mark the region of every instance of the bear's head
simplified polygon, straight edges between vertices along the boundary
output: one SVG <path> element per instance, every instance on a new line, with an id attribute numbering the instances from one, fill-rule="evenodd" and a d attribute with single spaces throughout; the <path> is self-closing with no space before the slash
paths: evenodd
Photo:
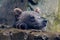
<path id="1" fill-rule="evenodd" d="M 22 11 L 21 9 L 17 8 L 15 9 L 14 10 L 14 11 L 17 16 L 16 12 L 17 13 L 19 14 L 17 18 L 18 20 L 15 25 L 16 25 L 16 28 L 27 29 L 41 29 L 45 27 L 46 27 L 47 22 L 46 18 L 40 16 L 38 12 L 32 11 Z"/>

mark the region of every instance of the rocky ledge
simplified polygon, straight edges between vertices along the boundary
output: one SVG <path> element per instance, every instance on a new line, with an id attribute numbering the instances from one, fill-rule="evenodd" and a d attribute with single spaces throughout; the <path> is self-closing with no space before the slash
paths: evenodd
<path id="1" fill-rule="evenodd" d="M 60 33 L 47 32 L 43 32 L 38 30 L 25 30 L 10 28 L 12 29 L 0 29 L 0 40 L 60 40 Z"/>

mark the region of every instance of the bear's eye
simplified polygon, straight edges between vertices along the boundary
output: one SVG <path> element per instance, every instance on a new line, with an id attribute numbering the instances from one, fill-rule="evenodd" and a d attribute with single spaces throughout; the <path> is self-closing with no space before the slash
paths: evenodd
<path id="1" fill-rule="evenodd" d="M 36 18 L 34 16 L 30 16 L 31 20 L 32 19 Z"/>
<path id="2" fill-rule="evenodd" d="M 30 16 L 30 20 L 31 22 L 35 22 L 35 17 L 34 16 Z"/>

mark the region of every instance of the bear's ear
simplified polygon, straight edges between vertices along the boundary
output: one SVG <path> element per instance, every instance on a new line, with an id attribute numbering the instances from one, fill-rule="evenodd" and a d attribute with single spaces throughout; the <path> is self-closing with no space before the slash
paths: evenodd
<path id="1" fill-rule="evenodd" d="M 15 15 L 21 14 L 23 12 L 20 8 L 16 8 L 14 9 Z"/>
<path id="2" fill-rule="evenodd" d="M 40 8 L 38 6 L 34 11 L 38 13 L 40 13 Z"/>

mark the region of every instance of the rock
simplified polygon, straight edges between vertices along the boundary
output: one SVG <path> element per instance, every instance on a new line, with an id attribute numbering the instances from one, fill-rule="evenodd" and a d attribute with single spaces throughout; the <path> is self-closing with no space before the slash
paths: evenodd
<path id="1" fill-rule="evenodd" d="M 4 33 L 3 31 L 1 35 L 0 33 L 0 39 L 3 40 L 21 40 L 19 39 L 24 40 L 24 37 L 26 33 L 24 32 L 20 32 L 16 30 L 17 31 L 11 30 L 5 30 Z"/>
<path id="2" fill-rule="evenodd" d="M 60 33 L 55 33 L 49 32 L 45 32 L 39 31 L 41 32 L 37 31 L 27 30 L 13 29 L 14 28 L 10 29 L 1 29 L 0 32 L 0 40 L 60 40 L 60 35 L 59 37 Z M 31 31 L 32 31 L 32 32 L 31 33 Z"/>

